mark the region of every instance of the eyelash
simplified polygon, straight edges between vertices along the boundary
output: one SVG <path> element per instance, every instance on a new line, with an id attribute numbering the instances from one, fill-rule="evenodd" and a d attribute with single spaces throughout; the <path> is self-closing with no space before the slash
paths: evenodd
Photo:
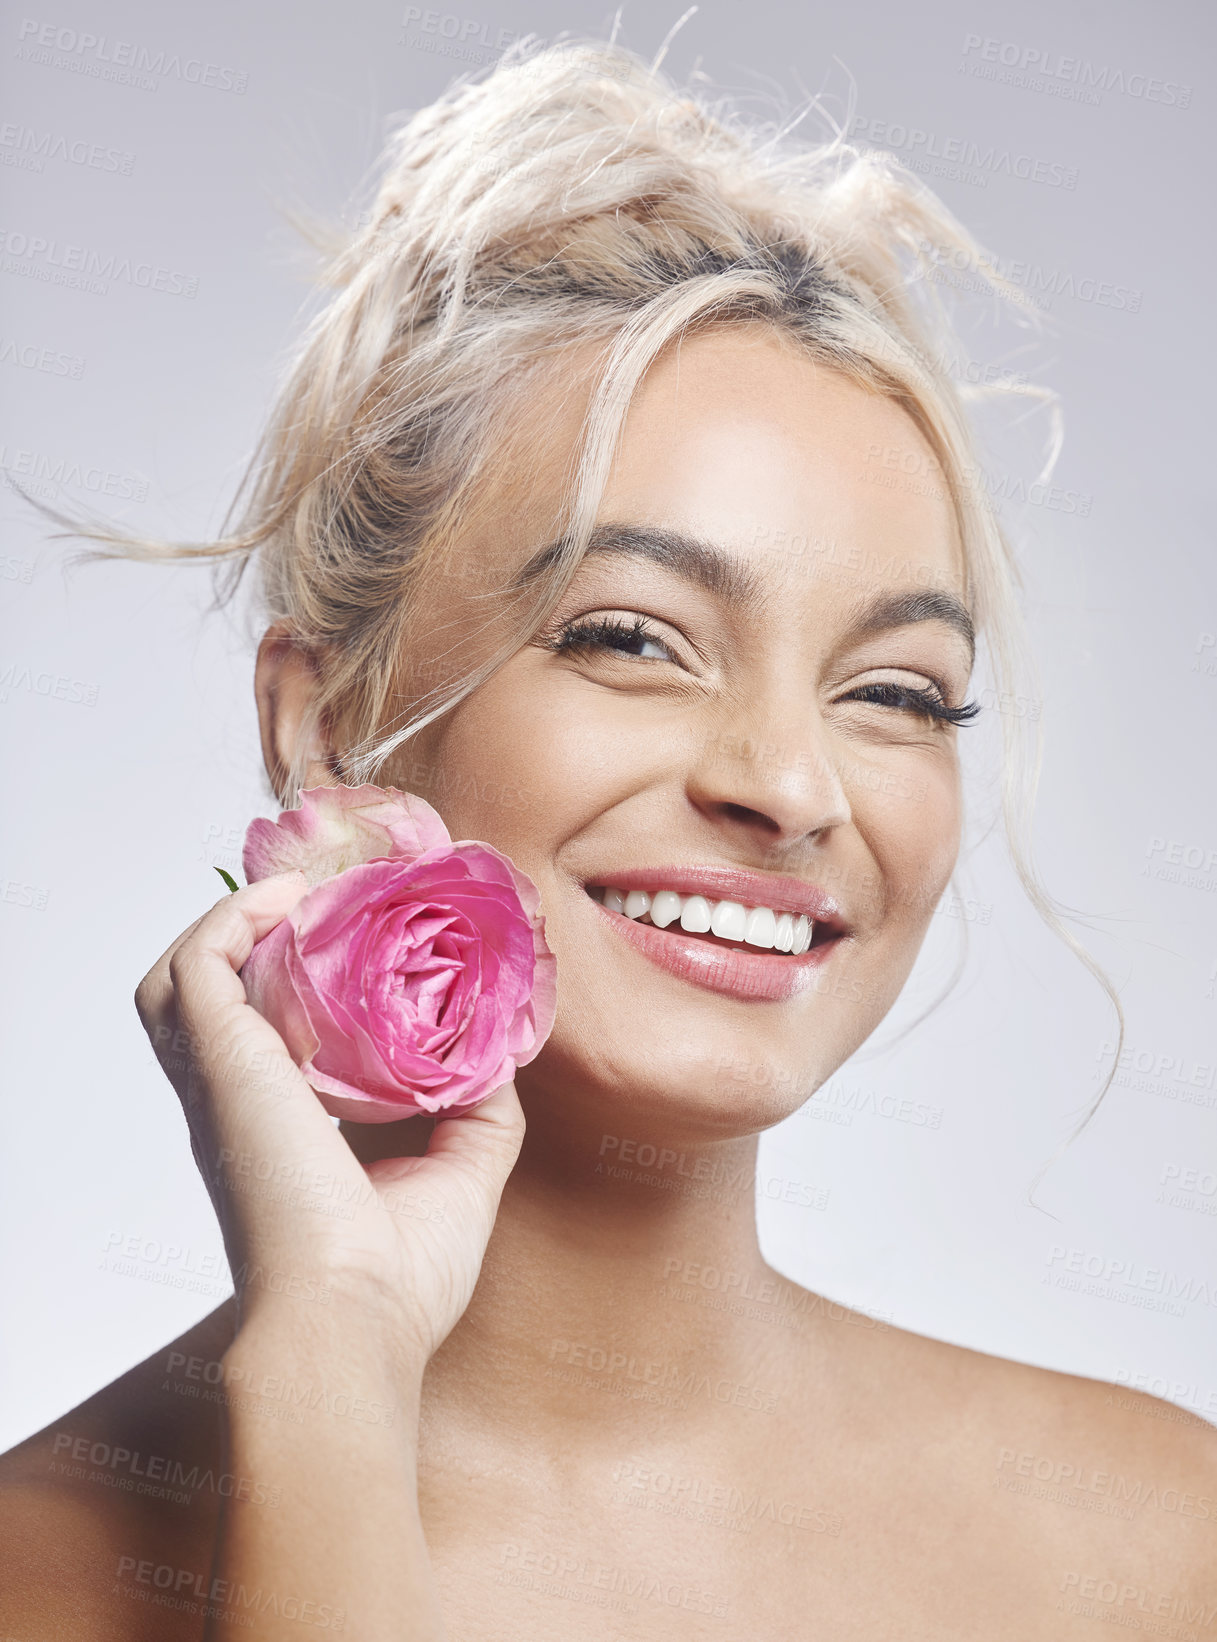
<path id="1" fill-rule="evenodd" d="M 873 704 L 901 708 L 911 704 L 913 709 L 935 720 L 956 725 L 966 725 L 976 718 L 982 709 L 977 703 L 966 703 L 957 708 L 948 707 L 933 691 L 895 683 L 880 682 L 859 687 L 843 699 L 852 700 L 864 700 Z"/>
<path id="2" fill-rule="evenodd" d="M 579 619 L 566 624 L 549 646 L 558 653 L 599 646 L 610 649 L 624 649 L 630 641 L 648 641 L 659 645 L 671 653 L 670 649 L 653 629 L 639 616 L 635 616 L 631 624 L 613 617 L 596 616 Z M 637 657 L 636 659 L 649 660 L 654 658 Z"/>
<path id="3" fill-rule="evenodd" d="M 607 649 L 625 650 L 630 643 L 651 642 L 671 652 L 662 639 L 639 615 L 628 623 L 616 617 L 594 616 L 568 622 L 548 645 L 556 654 L 601 646 Z M 975 719 L 981 710 L 974 701 L 952 709 L 932 690 L 888 682 L 859 686 L 843 699 L 858 700 L 899 710 L 912 710 L 940 722 L 963 726 Z M 639 661 L 656 659 L 636 656 Z"/>

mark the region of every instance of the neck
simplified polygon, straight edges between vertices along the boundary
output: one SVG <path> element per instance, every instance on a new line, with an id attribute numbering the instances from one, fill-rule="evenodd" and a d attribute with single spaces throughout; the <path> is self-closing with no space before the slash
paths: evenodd
<path id="1" fill-rule="evenodd" d="M 428 1368 L 428 1399 L 463 1427 L 503 1434 L 548 1448 L 577 1426 L 584 1446 L 595 1429 L 617 1450 L 645 1429 L 712 1433 L 722 1413 L 773 1406 L 782 1345 L 794 1342 L 787 1306 L 795 1287 L 766 1266 L 757 1239 L 755 1212 L 756 1136 L 663 1135 L 649 1123 L 578 1121 L 543 1101 L 541 1112 L 529 1101 L 530 1121 L 520 1157 L 507 1183 L 471 1305 Z M 398 1125 L 343 1129 L 360 1158 L 424 1153 L 433 1122 L 425 1118 Z"/>
<path id="2" fill-rule="evenodd" d="M 581 1448 L 598 1435 L 616 1452 L 642 1432 L 713 1431 L 723 1412 L 770 1405 L 776 1389 L 758 1356 L 792 1338 L 778 1326 L 787 1284 L 766 1266 L 758 1244 L 754 1200 L 757 1136 L 704 1139 L 643 1138 L 629 1122 L 571 1128 L 551 1123 L 548 1111 L 530 1126 L 518 1164 L 508 1180 L 477 1288 L 465 1314 L 432 1364 L 432 1382 L 446 1408 L 474 1411 L 477 1424 L 548 1446 L 578 1429 Z"/>

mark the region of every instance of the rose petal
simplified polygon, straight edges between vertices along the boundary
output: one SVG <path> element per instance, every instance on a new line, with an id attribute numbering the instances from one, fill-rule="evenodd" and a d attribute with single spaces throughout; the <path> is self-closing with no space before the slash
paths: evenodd
<path id="1" fill-rule="evenodd" d="M 247 882 L 299 868 L 314 885 L 360 862 L 380 856 L 409 859 L 450 844 L 450 837 L 439 814 L 419 796 L 369 785 L 354 788 L 336 784 L 303 790 L 299 808 L 283 812 L 276 822 L 262 817 L 251 822 L 244 841 L 243 864 Z"/>

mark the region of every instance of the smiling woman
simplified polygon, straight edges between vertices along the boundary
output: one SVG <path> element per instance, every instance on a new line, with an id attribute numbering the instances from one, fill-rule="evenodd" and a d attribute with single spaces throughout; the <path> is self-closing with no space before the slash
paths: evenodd
<path id="1" fill-rule="evenodd" d="M 235 1300 L 5 1460 L 15 1634 L 286 1637 L 307 1620 L 362 1639 L 835 1636 L 1064 1638 L 1085 1630 L 1058 1602 L 1062 1567 L 1133 1589 L 1169 1580 L 1193 1602 L 1215 1604 L 1211 1434 L 1113 1407 L 1102 1386 L 919 1337 L 810 1294 L 768 1268 L 757 1244 L 753 1191 L 758 1134 L 798 1110 L 875 1030 L 904 985 L 956 862 L 963 816 L 959 751 L 978 634 L 998 667 L 1017 651 L 1010 559 L 981 489 L 925 275 L 936 257 L 976 251 L 940 205 L 895 168 L 837 145 L 806 153 L 713 115 L 615 47 L 574 45 L 524 52 L 415 117 L 395 139 L 369 225 L 345 252 L 257 462 L 239 530 L 192 552 L 257 561 L 268 621 L 255 672 L 265 766 L 282 803 L 327 784 L 394 783 L 433 803 L 453 838 L 486 840 L 536 884 L 558 970 L 557 1021 L 540 1054 L 467 1113 L 334 1129 L 274 1032 L 247 1004 L 237 971 L 301 898 L 299 877 L 268 877 L 225 899 L 182 935 L 144 978 L 136 1002 L 154 1041 L 189 1044 L 164 1067 L 180 1093 L 237 1278 Z M 100 1499 L 88 1468 L 122 1471 L 131 1457 L 211 1479 L 169 1506 L 153 1491 Z M 748 1307 L 675 1307 L 661 1277 L 694 1264 L 729 1274 Z M 125 1564 L 162 1569 L 200 1601 L 136 1614 L 113 1580 Z M 307 1194 L 253 1190 L 261 1166 L 328 1183 L 350 1215 L 319 1214 Z M 172 1363 L 201 1363 L 223 1394 L 186 1405 L 165 1376 Z M 1022 1510 L 1025 1493 L 1069 1485 L 1082 1507 L 1045 1522 Z M 875 451 L 930 483 L 875 484 Z M 76 1469 L 47 1470 L 65 1430 Z M 681 1192 L 650 1161 L 681 1158 Z M 167 553 L 113 538 L 112 551 Z"/>

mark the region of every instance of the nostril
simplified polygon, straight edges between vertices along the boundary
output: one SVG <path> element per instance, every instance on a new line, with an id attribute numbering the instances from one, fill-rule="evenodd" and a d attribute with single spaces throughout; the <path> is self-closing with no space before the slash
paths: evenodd
<path id="1" fill-rule="evenodd" d="M 721 801 L 717 808 L 725 818 L 754 827 L 759 826 L 764 830 L 779 836 L 783 830 L 780 822 L 765 813 L 733 801 Z"/>

